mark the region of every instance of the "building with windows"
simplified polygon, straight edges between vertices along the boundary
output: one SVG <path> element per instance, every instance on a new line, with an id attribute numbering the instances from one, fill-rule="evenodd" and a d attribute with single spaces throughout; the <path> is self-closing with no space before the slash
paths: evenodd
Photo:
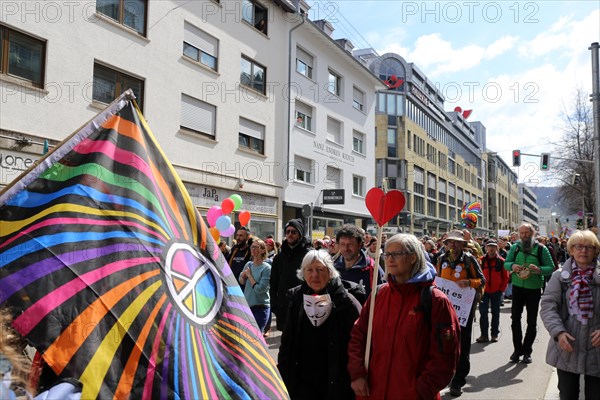
<path id="1" fill-rule="evenodd" d="M 488 207 L 485 211 L 488 219 L 489 229 L 494 232 L 501 230 L 515 231 L 518 226 L 522 221 L 519 211 L 519 193 L 517 180 L 517 176 L 497 153 L 487 151 L 487 203 Z"/>
<path id="2" fill-rule="evenodd" d="M 278 118 L 278 102 L 283 98 L 280 86 L 287 81 L 287 67 L 284 58 L 272 54 L 288 54 L 287 33 L 291 25 L 287 15 L 296 9 L 286 0 L 262 1 L 192 1 L 98 0 L 73 3 L 53 3 L 51 11 L 45 1 L 15 3 L 15 12 L 3 14 L 1 24 L 3 47 L 0 78 L 3 102 L 0 123 L 3 153 L 28 162 L 41 154 L 39 143 L 47 140 L 54 146 L 88 120 L 128 88 L 132 88 L 155 136 L 186 185 L 195 204 L 202 212 L 234 193 L 242 194 L 245 209 L 252 213 L 252 229 L 260 236 L 276 232 L 281 223 L 281 189 L 285 181 L 284 167 L 275 167 L 280 163 L 284 139 L 275 133 L 284 131 L 286 118 Z M 11 179 L 3 177 L 2 185 Z"/>
<path id="3" fill-rule="evenodd" d="M 378 57 L 371 49 L 357 50 L 354 55 L 382 80 L 387 83 L 387 88 L 377 92 L 376 107 L 376 184 L 380 186 L 385 178 L 389 189 L 402 190 L 408 200 L 405 209 L 391 224 L 416 235 L 431 234 L 440 234 L 460 224 L 460 215 L 463 204 L 479 200 L 485 207 L 484 188 L 485 174 L 483 152 L 485 145 L 485 127 L 480 123 L 469 123 L 461 113 L 444 111 L 444 97 L 431 81 L 412 63 L 407 63 L 400 55 L 389 53 Z M 475 233 L 487 231 L 486 220 L 481 220 Z"/>
<path id="4" fill-rule="evenodd" d="M 260 237 L 280 234 L 282 221 L 299 215 L 301 205 L 312 203 L 323 219 L 317 227 L 365 218 L 364 193 L 374 183 L 373 130 L 374 93 L 380 83 L 372 73 L 349 55 L 351 43 L 334 41 L 327 30 L 330 24 L 309 21 L 306 3 L 301 14 L 290 0 L 194 1 L 92 0 L 74 3 L 20 2 L 0 19 L 0 86 L 2 101 L 0 124 L 0 185 L 6 185 L 40 157 L 45 142 L 54 147 L 128 88 L 133 88 L 138 103 L 161 147 L 179 174 L 201 214 L 236 192 L 244 198 L 243 208 L 253 213 L 249 228 Z M 327 205 L 323 198 L 323 190 L 346 190 L 343 204 Z"/>
<path id="5" fill-rule="evenodd" d="M 311 225 L 313 236 L 332 235 L 343 223 L 352 223 L 361 226 L 365 225 L 370 216 L 365 206 L 366 191 L 374 186 L 374 117 L 375 91 L 385 87 L 380 80 L 351 55 L 352 45 L 348 40 L 334 40 L 331 36 L 333 29 L 330 23 L 324 20 L 310 21 L 308 7 L 302 2 L 303 17 L 290 32 L 290 103 L 289 141 L 287 145 L 289 180 L 284 184 L 283 199 L 283 214 L 284 220 L 301 216 L 302 205 L 311 205 L 313 213 Z"/>
<path id="6" fill-rule="evenodd" d="M 537 196 L 527 185 L 523 183 L 519 183 L 518 186 L 519 214 L 519 220 L 522 222 L 527 222 L 532 224 L 536 231 L 539 231 L 539 222 L 537 200 Z"/>

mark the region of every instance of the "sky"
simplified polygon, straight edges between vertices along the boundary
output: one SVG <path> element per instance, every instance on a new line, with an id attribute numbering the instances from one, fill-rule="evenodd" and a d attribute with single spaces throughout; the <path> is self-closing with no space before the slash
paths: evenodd
<path id="1" fill-rule="evenodd" d="M 511 151 L 517 149 L 529 154 L 558 153 L 552 144 L 561 138 L 561 115 L 572 102 L 576 88 L 582 88 L 586 95 L 592 92 L 591 43 L 600 41 L 600 1 L 410 1 L 344 0 L 340 1 L 307 1 L 312 6 L 308 16 L 313 20 L 328 19 L 335 28 L 333 38 L 350 38 L 356 49 L 372 47 L 381 55 L 390 52 L 397 53 L 410 63 L 414 63 L 440 90 L 446 99 L 445 110 L 451 111 L 458 106 L 464 110 L 473 109 L 468 121 L 481 121 L 487 130 L 487 148 L 497 153 L 512 167 Z M 522 167 L 517 170 L 520 182 L 542 186 L 556 184 L 552 179 L 552 159 L 550 172 L 539 171 L 539 157 L 522 156 Z"/>

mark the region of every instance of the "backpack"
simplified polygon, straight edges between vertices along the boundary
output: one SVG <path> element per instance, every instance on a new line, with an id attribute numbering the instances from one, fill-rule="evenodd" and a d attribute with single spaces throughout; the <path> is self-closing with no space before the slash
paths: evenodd
<path id="1" fill-rule="evenodd" d="M 541 266 L 543 262 L 542 260 L 543 254 L 543 249 L 542 247 L 543 245 L 539 243 L 537 243 L 537 257 L 539 265 L 537 266 Z M 516 258 L 516 257 L 521 249 L 520 245 L 519 247 L 518 245 L 514 253 L 514 259 L 511 261 L 508 262 L 515 262 Z M 530 254 L 531 255 L 530 253 L 526 253 L 526 254 Z"/>
<path id="2" fill-rule="evenodd" d="M 424 320 L 431 329 L 431 321 L 432 299 L 432 293 L 434 289 L 437 289 L 437 286 L 431 285 L 422 288 L 420 295 L 420 299 L 419 304 L 414 311 L 419 311 L 423 312 Z M 377 293 L 381 287 L 385 284 L 381 284 L 377 286 Z"/>
<path id="3" fill-rule="evenodd" d="M 475 304 L 480 303 L 485 292 L 485 280 L 483 280 L 478 288 L 475 288 L 476 293 L 475 294 Z M 466 256 L 465 259 L 465 266 L 467 273 L 468 280 L 469 279 L 475 279 L 478 277 L 476 276 L 472 276 L 471 273 L 471 268 L 473 259 L 471 258 L 475 256 L 473 256 L 469 254 L 471 256 Z M 477 267 L 481 268 L 477 262 L 476 264 Z M 481 270 L 481 274 L 483 277 L 483 273 Z"/>
<path id="4" fill-rule="evenodd" d="M 430 329 L 431 327 L 431 321 L 432 299 L 432 293 L 435 286 L 431 284 L 430 286 L 422 288 L 420 296 L 420 303 L 416 310 L 423 311 L 424 319 Z"/>

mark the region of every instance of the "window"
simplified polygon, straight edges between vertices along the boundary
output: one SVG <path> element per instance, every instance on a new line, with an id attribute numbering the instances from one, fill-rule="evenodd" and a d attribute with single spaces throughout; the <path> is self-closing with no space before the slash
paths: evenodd
<path id="1" fill-rule="evenodd" d="M 427 196 L 435 200 L 437 192 L 436 183 L 436 176 L 430 173 L 427 173 Z"/>
<path id="2" fill-rule="evenodd" d="M 365 135 L 359 132 L 355 131 L 353 131 L 353 151 L 357 152 L 361 154 L 365 154 L 366 152 L 364 146 L 364 139 Z"/>
<path id="3" fill-rule="evenodd" d="M 360 176 L 353 175 L 353 195 L 360 196 L 364 196 L 365 194 L 365 178 Z"/>
<path id="4" fill-rule="evenodd" d="M 328 188 L 335 189 L 341 188 L 341 172 L 338 168 L 328 165 L 326 167 L 326 172 L 325 183 Z"/>
<path id="5" fill-rule="evenodd" d="M 314 165 L 313 161 L 303 157 L 299 156 L 294 156 L 294 167 L 295 171 L 294 176 L 294 180 L 302 182 L 312 184 L 313 182 L 313 177 Z"/>
<path id="6" fill-rule="evenodd" d="M 267 34 L 268 11 L 267 8 L 261 5 L 257 2 L 253 0 L 242 0 L 242 17 L 245 21 L 253 26 L 262 33 Z"/>
<path id="7" fill-rule="evenodd" d="M 331 93 L 336 95 L 341 98 L 341 77 L 334 72 L 330 69 L 328 71 L 328 83 L 327 90 Z"/>
<path id="8" fill-rule="evenodd" d="M 217 71 L 218 40 L 205 32 L 186 22 L 184 23 L 184 33 L 183 54 L 188 57 L 197 62 L 199 62 L 211 69 Z"/>
<path id="9" fill-rule="evenodd" d="M 181 128 L 193 131 L 209 137 L 214 138 L 215 134 L 216 107 L 212 105 L 182 93 L 181 100 L 182 104 L 181 109 Z"/>
<path id="10" fill-rule="evenodd" d="M 364 103 L 364 99 L 365 93 L 355 87 L 353 87 L 353 107 L 358 110 L 363 111 Z"/>
<path id="11" fill-rule="evenodd" d="M 265 128 L 264 126 L 244 118 L 240 117 L 239 122 L 239 147 L 249 149 L 260 154 L 264 154 L 264 140 Z"/>
<path id="12" fill-rule="evenodd" d="M 136 96 L 136 100 L 140 108 L 143 109 L 144 81 L 121 72 L 96 63 L 94 65 L 93 88 L 93 100 L 103 103 L 110 103 L 128 89 L 131 88 Z"/>
<path id="13" fill-rule="evenodd" d="M 296 101 L 295 105 L 296 109 L 296 115 L 295 113 L 296 122 L 296 126 L 307 130 L 312 132 L 312 107 L 309 106 L 301 102 Z"/>
<path id="14" fill-rule="evenodd" d="M 388 151 L 387 153 L 388 157 L 397 157 L 397 148 L 396 133 L 396 129 L 394 128 L 388 128 L 387 133 L 387 145 Z"/>
<path id="15" fill-rule="evenodd" d="M 327 120 L 327 140 L 340 144 L 342 144 L 341 139 L 341 122 L 330 117 L 328 117 Z"/>
<path id="16" fill-rule="evenodd" d="M 111 18 L 119 23 L 136 31 L 142 35 L 146 34 L 147 0 L 96 0 L 96 11 Z"/>
<path id="17" fill-rule="evenodd" d="M 40 87 L 44 87 L 44 70 L 46 43 L 42 41 L 0 25 L 0 73 L 4 75 L 9 75 L 30 81 L 35 86 Z"/>
<path id="18" fill-rule="evenodd" d="M 313 57 L 297 46 L 296 51 L 296 71 L 301 74 L 308 78 L 312 79 Z"/>
<path id="19" fill-rule="evenodd" d="M 424 170 L 421 168 L 415 166 L 414 169 L 414 176 L 413 189 L 414 193 L 416 193 L 422 195 L 424 194 Z"/>
<path id="20" fill-rule="evenodd" d="M 245 57 L 242 57 L 241 62 L 241 69 L 240 82 L 241 84 L 252 88 L 263 94 L 266 94 L 266 84 L 265 86 L 266 78 L 266 68 Z"/>

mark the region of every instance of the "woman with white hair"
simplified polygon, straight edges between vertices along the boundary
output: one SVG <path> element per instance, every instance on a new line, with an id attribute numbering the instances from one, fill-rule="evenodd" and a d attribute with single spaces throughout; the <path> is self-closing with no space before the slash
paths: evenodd
<path id="1" fill-rule="evenodd" d="M 377 290 L 372 325 L 371 355 L 368 370 L 365 366 L 365 354 L 370 305 L 370 297 L 363 308 L 361 314 L 353 329 L 349 346 L 349 370 L 355 395 L 377 399 L 440 399 L 439 393 L 452 379 L 458 361 L 460 348 L 459 323 L 451 303 L 441 291 L 431 289 L 436 273 L 432 265 L 426 262 L 422 244 L 415 236 L 407 234 L 397 234 L 386 240 L 384 256 L 388 274 L 386 283 Z M 429 301 L 425 302 L 425 295 L 429 296 Z"/>
<path id="2" fill-rule="evenodd" d="M 348 356 L 347 347 L 352 327 L 360 312 L 360 304 L 344 287 L 330 255 L 324 250 L 311 250 L 305 255 L 297 274 L 302 284 L 287 292 L 291 299 L 286 323 L 281 338 L 281 345 L 278 357 L 278 367 L 284 382 L 292 399 L 353 399 L 354 395 L 350 385 L 350 377 L 347 370 Z"/>
<path id="3" fill-rule="evenodd" d="M 600 263 L 597 258 L 600 253 L 600 243 L 594 233 L 589 231 L 576 231 L 567 241 L 567 249 L 571 257 L 567 259 L 562 268 L 554 272 L 542 296 L 540 316 L 550 335 L 545 362 L 557 368 L 558 384 L 561 399 L 578 399 L 580 390 L 580 376 L 584 374 L 585 400 L 597 399 L 600 391 Z"/>

